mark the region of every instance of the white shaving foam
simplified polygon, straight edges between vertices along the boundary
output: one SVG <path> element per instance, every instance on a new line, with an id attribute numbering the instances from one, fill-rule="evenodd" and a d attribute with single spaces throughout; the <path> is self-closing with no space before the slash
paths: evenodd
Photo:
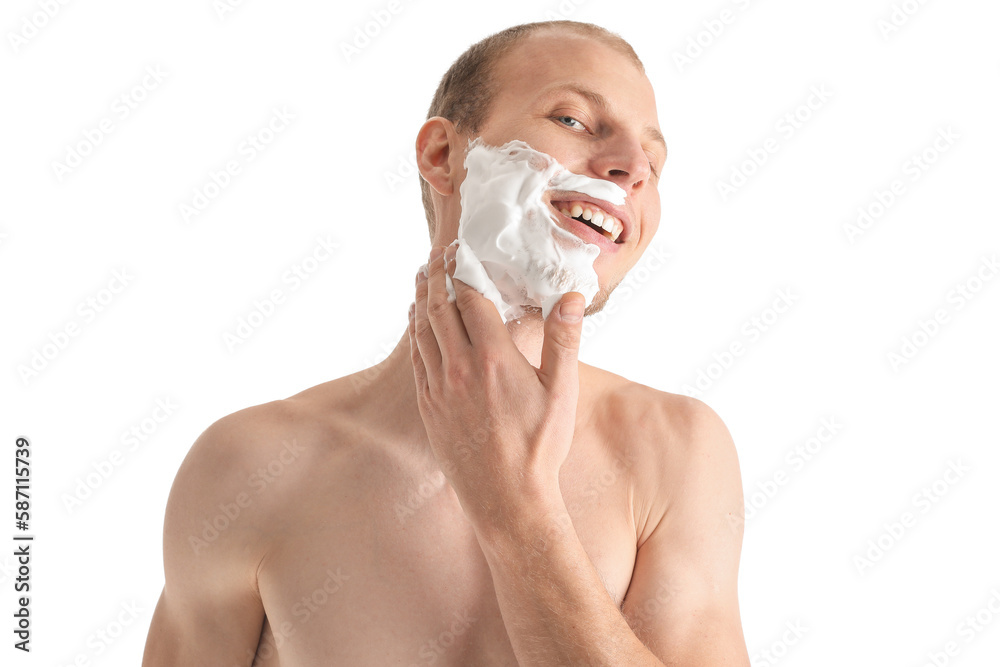
<path id="1" fill-rule="evenodd" d="M 465 162 L 467 175 L 460 188 L 462 212 L 456 241 L 455 277 L 477 290 L 495 304 L 505 323 L 522 315 L 526 306 L 541 307 L 543 319 L 566 292 L 581 292 L 589 306 L 599 289 L 598 278 L 593 265 L 601 250 L 558 226 L 543 196 L 547 190 L 560 190 L 582 194 L 619 205 L 625 201 L 626 192 L 612 182 L 569 172 L 553 157 L 535 150 L 523 141 L 512 140 L 500 147 L 490 147 L 477 138 L 469 144 Z M 454 301 L 454 288 L 450 278 L 446 278 L 449 300 Z"/>

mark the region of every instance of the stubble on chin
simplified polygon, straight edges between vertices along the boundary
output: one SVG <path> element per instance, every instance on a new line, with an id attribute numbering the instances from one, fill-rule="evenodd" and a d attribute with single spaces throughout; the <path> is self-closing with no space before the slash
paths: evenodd
<path id="1" fill-rule="evenodd" d="M 590 304 L 584 311 L 584 317 L 588 317 L 596 314 L 602 311 L 607 304 L 611 295 L 620 283 L 621 279 L 609 287 L 600 289 L 595 295 Z M 542 310 L 539 306 L 522 305 L 522 316 L 514 319 L 520 320 L 527 319 L 535 319 L 539 321 L 543 321 Z"/>
<path id="2" fill-rule="evenodd" d="M 613 292 L 621 282 L 621 278 L 607 288 L 601 288 L 595 295 L 590 305 L 585 309 L 584 314 L 585 317 L 594 315 L 600 312 L 605 307 Z"/>

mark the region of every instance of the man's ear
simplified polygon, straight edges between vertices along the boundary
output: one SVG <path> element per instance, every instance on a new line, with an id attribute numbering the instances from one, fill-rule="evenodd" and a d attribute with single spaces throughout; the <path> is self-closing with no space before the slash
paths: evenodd
<path id="1" fill-rule="evenodd" d="M 461 139 L 452 122 L 445 118 L 436 115 L 425 122 L 418 133 L 416 141 L 416 154 L 417 164 L 420 174 L 437 193 L 446 196 L 454 194 L 456 186 L 456 177 L 454 160 Z"/>

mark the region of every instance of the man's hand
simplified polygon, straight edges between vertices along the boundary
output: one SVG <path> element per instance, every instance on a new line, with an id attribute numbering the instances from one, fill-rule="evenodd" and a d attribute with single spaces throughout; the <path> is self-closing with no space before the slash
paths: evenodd
<path id="1" fill-rule="evenodd" d="M 519 351 L 493 303 L 465 283 L 452 278 L 456 299 L 449 303 L 444 274 L 453 275 L 455 246 L 449 246 L 444 254 L 441 247 L 433 247 L 427 269 L 429 277 L 418 271 L 415 301 L 411 308 L 408 328 L 418 405 L 433 452 L 471 521 L 478 528 L 500 527 L 523 511 L 558 507 L 562 500 L 557 477 L 572 442 L 579 389 L 578 352 L 585 300 L 580 293 L 570 292 L 554 307 L 545 323 L 540 368 L 533 367 Z"/>
<path id="2" fill-rule="evenodd" d="M 518 664 L 533 667 L 555 664 L 658 667 L 665 665 L 749 665 L 739 620 L 736 592 L 739 540 L 721 521 L 734 504 L 722 490 L 742 497 L 738 473 L 722 487 L 699 468 L 689 476 L 699 489 L 679 523 L 667 524 L 640 549 L 627 599 L 637 618 L 667 578 L 683 577 L 685 595 L 672 595 L 669 613 L 643 619 L 643 633 L 657 643 L 656 655 L 639 639 L 609 593 L 577 534 L 558 485 L 558 474 L 572 443 L 579 387 L 577 358 L 584 301 L 579 293 L 567 293 L 546 319 L 539 368 L 535 369 L 519 351 L 493 303 L 467 285 L 453 279 L 456 301 L 448 303 L 445 263 L 440 248 L 433 249 L 428 268 L 429 278 L 418 281 L 408 329 L 419 408 L 433 452 L 472 523 L 491 573 L 496 597 Z M 698 432 L 721 450 L 696 462 L 712 471 L 732 443 L 721 428 Z M 560 308 L 576 308 L 576 320 L 560 316 Z M 688 526 L 683 543 L 677 543 L 678 526 Z M 448 276 L 455 271 L 451 248 Z"/>

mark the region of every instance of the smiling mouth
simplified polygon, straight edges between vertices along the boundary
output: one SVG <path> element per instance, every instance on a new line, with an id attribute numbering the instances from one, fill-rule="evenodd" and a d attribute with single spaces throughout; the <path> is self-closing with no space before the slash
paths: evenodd
<path id="1" fill-rule="evenodd" d="M 619 239 L 625 227 L 620 220 L 595 204 L 583 201 L 569 200 L 571 201 L 551 201 L 552 206 L 566 216 L 583 223 L 600 233 L 614 243 L 621 243 Z"/>

